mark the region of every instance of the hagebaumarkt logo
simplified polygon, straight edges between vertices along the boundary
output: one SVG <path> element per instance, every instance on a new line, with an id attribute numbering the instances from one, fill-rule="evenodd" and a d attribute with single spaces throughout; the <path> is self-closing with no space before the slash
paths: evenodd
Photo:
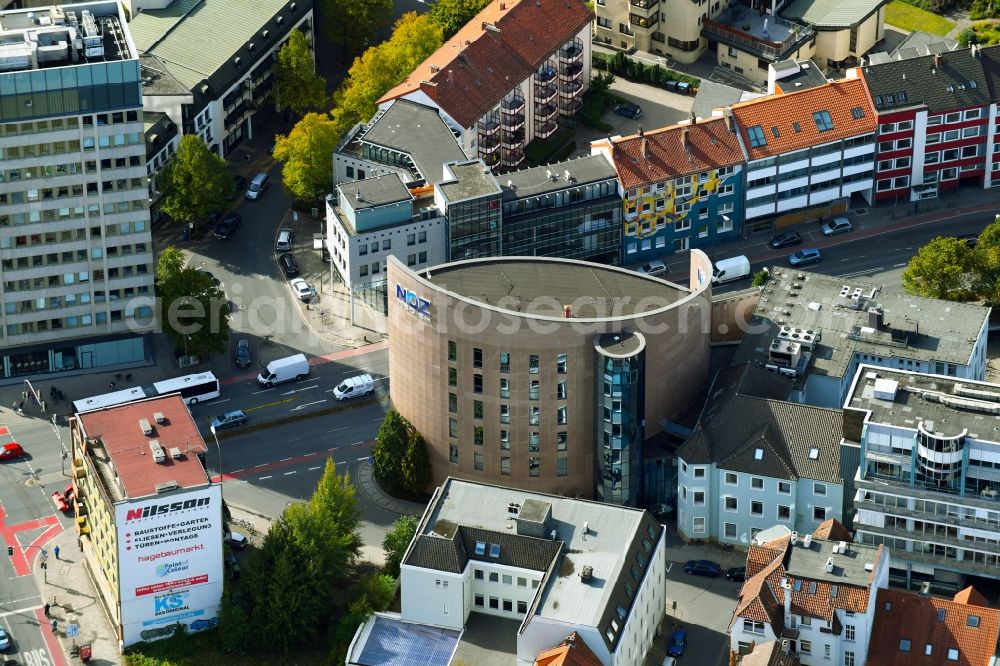
<path id="1" fill-rule="evenodd" d="M 169 575 L 189 569 L 189 560 L 181 560 L 183 561 L 168 562 L 162 563 L 156 567 L 155 573 L 159 577 L 165 577 Z"/>

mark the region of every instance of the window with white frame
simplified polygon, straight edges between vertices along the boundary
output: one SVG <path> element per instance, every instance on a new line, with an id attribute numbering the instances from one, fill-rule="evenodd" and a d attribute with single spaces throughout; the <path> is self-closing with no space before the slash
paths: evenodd
<path id="1" fill-rule="evenodd" d="M 724 525 L 724 538 L 731 540 L 737 539 L 737 527 L 735 523 L 726 522 Z"/>
<path id="2" fill-rule="evenodd" d="M 763 635 L 765 631 L 763 622 L 744 619 L 743 622 L 743 631 L 746 633 L 751 633 Z"/>
<path id="3" fill-rule="evenodd" d="M 738 475 L 734 472 L 725 472 L 724 481 L 726 485 L 737 486 L 738 484 Z"/>
<path id="4" fill-rule="evenodd" d="M 693 506 L 705 506 L 705 491 L 699 490 L 695 490 L 693 493 Z"/>
<path id="5" fill-rule="evenodd" d="M 691 220 L 686 217 L 685 218 L 678 220 L 674 223 L 674 229 L 676 232 L 689 230 L 691 227 Z M 688 205 L 689 209 L 691 207 Z"/>
<path id="6" fill-rule="evenodd" d="M 727 512 L 734 512 L 738 511 L 738 498 L 731 496 L 726 496 L 724 499 L 724 507 Z"/>
<path id="7" fill-rule="evenodd" d="M 778 481 L 778 493 L 787 495 L 791 494 L 791 487 L 790 482 L 784 481 Z"/>
<path id="8" fill-rule="evenodd" d="M 971 120 L 978 119 L 982 117 L 982 108 L 976 108 L 964 111 L 964 120 Z"/>
<path id="9" fill-rule="evenodd" d="M 704 479 L 706 476 L 706 468 L 702 467 L 693 467 L 693 478 L 698 479 Z"/>
<path id="10" fill-rule="evenodd" d="M 705 533 L 705 517 L 693 517 L 692 522 L 692 533 Z"/>
<path id="11" fill-rule="evenodd" d="M 850 641 L 855 641 L 856 629 L 854 625 L 845 625 L 845 640 Z"/>
<path id="12" fill-rule="evenodd" d="M 811 655 L 811 641 L 805 640 L 799 640 L 799 650 L 800 654 L 807 655 Z"/>
<path id="13" fill-rule="evenodd" d="M 930 152 L 925 154 L 924 159 L 924 164 L 937 164 L 940 160 L 940 152 Z"/>
<path id="14" fill-rule="evenodd" d="M 844 666 L 855 666 L 855 656 L 854 652 L 850 651 L 844 651 Z"/>
<path id="15" fill-rule="evenodd" d="M 762 490 L 764 487 L 764 479 L 760 477 L 751 477 L 751 488 L 758 490 Z"/>
<path id="16" fill-rule="evenodd" d="M 763 501 L 751 501 L 751 516 L 762 517 L 764 512 L 763 505 Z"/>
<path id="17" fill-rule="evenodd" d="M 813 494 L 817 496 L 827 496 L 827 488 L 826 484 L 814 482 L 813 487 Z"/>
<path id="18" fill-rule="evenodd" d="M 779 521 L 788 522 L 790 519 L 791 514 L 790 507 L 786 505 L 777 505 L 777 518 Z"/>
<path id="19" fill-rule="evenodd" d="M 716 232 L 721 233 L 728 232 L 733 230 L 734 224 L 732 218 L 727 216 L 721 216 L 720 214 L 719 221 L 716 225 Z"/>

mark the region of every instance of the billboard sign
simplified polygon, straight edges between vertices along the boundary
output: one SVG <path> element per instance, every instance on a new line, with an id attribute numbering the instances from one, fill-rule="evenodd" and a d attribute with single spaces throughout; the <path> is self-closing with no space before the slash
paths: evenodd
<path id="1" fill-rule="evenodd" d="M 422 297 L 397 283 L 396 286 L 396 298 L 399 303 L 418 317 L 425 320 L 430 320 L 430 301 Z"/>
<path id="2" fill-rule="evenodd" d="M 224 577 L 222 548 L 223 534 L 221 486 L 213 485 L 206 488 L 115 506 L 122 624 L 124 645 L 171 635 L 175 623 L 186 624 L 191 631 L 215 625 Z"/>

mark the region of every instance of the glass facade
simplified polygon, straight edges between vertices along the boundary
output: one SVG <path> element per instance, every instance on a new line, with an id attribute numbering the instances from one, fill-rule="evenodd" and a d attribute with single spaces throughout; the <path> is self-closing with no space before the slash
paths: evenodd
<path id="1" fill-rule="evenodd" d="M 506 204 L 504 208 L 503 227 L 503 253 L 507 256 L 542 256 L 577 259 L 618 266 L 621 262 L 621 200 L 615 193 L 561 207 L 526 209 L 523 201 Z"/>
<path id="2" fill-rule="evenodd" d="M 43 119 L 51 116 L 73 115 L 142 106 L 139 60 L 120 61 L 15 72 L 0 76 L 0 122 Z"/>
<path id="3" fill-rule="evenodd" d="M 501 219 L 502 215 L 501 194 L 499 193 L 451 204 L 448 208 L 448 230 L 449 260 L 453 261 L 501 255 Z"/>
<path id="4" fill-rule="evenodd" d="M 596 424 L 598 473 L 596 483 L 595 500 L 638 507 L 642 492 L 642 454 L 644 407 L 644 342 L 638 333 L 601 336 L 596 348 L 597 378 L 596 384 L 597 394 Z"/>

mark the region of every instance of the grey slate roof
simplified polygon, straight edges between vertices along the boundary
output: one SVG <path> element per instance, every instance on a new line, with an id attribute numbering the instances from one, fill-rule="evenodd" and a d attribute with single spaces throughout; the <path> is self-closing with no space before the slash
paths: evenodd
<path id="1" fill-rule="evenodd" d="M 991 98 L 987 79 L 981 58 L 973 57 L 968 49 L 923 56 L 863 67 L 862 72 L 878 112 L 886 112 L 892 109 L 926 105 L 930 113 L 937 113 L 948 110 L 990 104 Z M 940 60 L 940 66 L 935 66 L 935 57 Z M 906 96 L 900 100 L 901 91 Z"/>
<path id="2" fill-rule="evenodd" d="M 692 436 L 678 449 L 677 456 L 689 464 L 716 464 L 719 468 L 784 479 L 809 478 L 823 481 L 840 482 L 839 443 L 842 431 L 841 411 L 782 401 L 792 387 L 788 380 L 752 365 L 746 364 L 720 372 L 712 386 L 709 399 Z M 809 455 L 812 448 L 820 450 L 814 460 Z M 759 460 L 755 449 L 763 449 Z"/>
<path id="3" fill-rule="evenodd" d="M 741 101 L 746 101 L 763 95 L 749 92 L 731 86 L 703 79 L 694 100 L 692 111 L 696 118 L 711 118 L 713 109 L 722 108 Z"/>
<path id="4" fill-rule="evenodd" d="M 895 48 L 891 55 L 895 55 L 899 51 L 903 49 L 916 49 L 919 55 L 928 55 L 934 53 L 941 53 L 957 49 L 959 44 L 956 40 L 920 31 L 913 31 L 902 40 Z"/>
<path id="5" fill-rule="evenodd" d="M 992 99 L 1000 99 L 1000 44 L 979 49 L 979 55 L 987 80 Z"/>
<path id="6" fill-rule="evenodd" d="M 801 21 L 819 29 L 828 28 L 845 28 L 855 26 L 879 9 L 882 5 L 887 4 L 889 0 L 796 0 L 779 12 L 783 18 Z"/>
<path id="7" fill-rule="evenodd" d="M 441 117 L 437 109 L 405 99 L 393 100 L 371 124 L 360 138 L 363 141 L 407 154 L 428 183 L 437 184 L 443 180 L 443 166 L 446 162 L 466 160 L 466 156 L 459 145 L 455 136 Z"/>

